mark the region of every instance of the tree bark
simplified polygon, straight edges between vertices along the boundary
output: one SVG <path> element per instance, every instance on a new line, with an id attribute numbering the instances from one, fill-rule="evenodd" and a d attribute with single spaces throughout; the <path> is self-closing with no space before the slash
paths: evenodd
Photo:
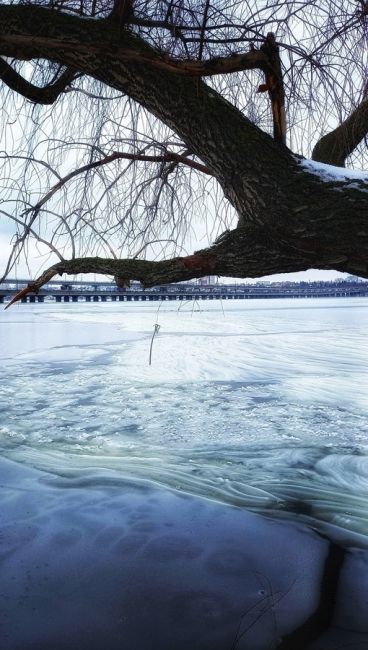
<path id="1" fill-rule="evenodd" d="M 305 249 L 296 248 L 289 242 L 278 241 L 265 237 L 258 227 L 246 226 L 225 233 L 209 248 L 198 251 L 192 255 L 158 262 L 132 259 L 108 259 L 96 257 L 85 257 L 61 261 L 49 268 L 38 278 L 23 289 L 8 304 L 6 309 L 29 293 L 37 293 L 39 289 L 57 275 L 67 274 L 71 275 L 91 273 L 113 276 L 118 286 L 128 286 L 131 280 L 139 280 L 145 289 L 156 285 L 183 281 L 210 275 L 238 277 L 256 277 L 281 272 L 303 271 L 313 267 L 324 269 L 348 270 L 352 273 L 358 273 L 356 258 L 352 261 L 346 254 L 346 247 L 342 245 L 340 250 L 332 245 L 325 251 L 321 251 L 317 241 L 308 247 L 304 241 Z"/>
<path id="2" fill-rule="evenodd" d="M 211 258 L 211 269 L 206 265 L 184 267 L 172 260 L 156 264 L 157 273 L 141 272 L 137 261 L 116 261 L 122 268 L 115 271 L 115 261 L 110 261 L 109 270 L 102 271 L 100 261 L 90 271 L 140 279 L 146 284 L 182 280 L 210 273 L 238 277 L 255 277 L 270 273 L 298 271 L 310 268 L 335 269 L 368 277 L 368 183 L 348 180 L 327 182 L 316 174 L 309 173 L 300 163 L 300 159 L 253 124 L 238 110 L 200 79 L 183 76 L 151 64 L 149 60 L 161 55 L 134 34 L 115 25 L 112 21 L 83 19 L 44 8 L 18 6 L 0 6 L 0 54 L 17 58 L 46 58 L 91 76 L 129 95 L 175 131 L 215 177 L 239 216 L 238 228 L 226 234 L 209 249 L 200 252 L 199 257 Z M 75 260 L 65 263 L 65 272 L 86 272 L 86 263 Z M 144 52 L 144 61 L 137 55 Z"/>
<path id="3" fill-rule="evenodd" d="M 313 150 L 312 155 L 313 160 L 337 166 L 344 166 L 347 158 L 352 153 L 367 134 L 368 132 L 368 98 L 365 98 L 346 119 L 336 129 L 325 135 L 318 141 Z"/>

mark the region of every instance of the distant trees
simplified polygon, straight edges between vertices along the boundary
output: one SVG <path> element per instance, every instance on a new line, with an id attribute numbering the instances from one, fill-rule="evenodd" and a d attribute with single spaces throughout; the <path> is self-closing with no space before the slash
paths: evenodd
<path id="1" fill-rule="evenodd" d="M 106 0 L 43 0 L 0 5 L 0 77 L 3 82 L 1 218 L 15 223 L 16 234 L 5 274 L 10 272 L 31 237 L 59 259 L 30 288 L 35 289 L 57 273 L 104 273 L 114 275 L 120 284 L 139 278 L 146 286 L 214 274 L 243 277 L 302 270 L 312 267 L 341 270 L 368 278 L 368 177 L 355 178 L 307 166 L 301 156 L 341 167 L 365 164 L 368 123 L 367 47 L 368 1 L 256 1 L 228 3 L 221 0 L 138 1 L 118 0 L 113 4 Z M 180 243 L 191 231 L 194 236 L 204 232 L 210 227 L 215 243 L 189 256 L 180 250 Z"/>

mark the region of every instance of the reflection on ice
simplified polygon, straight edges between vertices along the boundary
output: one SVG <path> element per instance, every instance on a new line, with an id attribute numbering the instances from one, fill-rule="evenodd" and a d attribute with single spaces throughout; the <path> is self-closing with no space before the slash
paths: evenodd
<path id="1" fill-rule="evenodd" d="M 1 565 L 1 608 L 2 650 L 71 650 L 131 649 L 192 650 L 296 650 L 324 650 L 337 647 L 364 648 L 368 641 L 368 627 L 366 619 L 368 550 L 332 540 L 298 524 L 279 522 L 239 509 L 161 489 L 149 483 L 122 483 L 118 491 L 115 486 L 80 485 L 65 491 L 59 478 L 51 486 L 39 472 L 20 468 L 17 464 L 0 459 L 0 470 L 3 483 Z"/>

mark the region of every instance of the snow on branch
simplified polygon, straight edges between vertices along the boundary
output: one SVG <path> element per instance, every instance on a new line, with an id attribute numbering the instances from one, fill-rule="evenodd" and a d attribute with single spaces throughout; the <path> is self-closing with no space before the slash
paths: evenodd
<path id="1" fill-rule="evenodd" d="M 298 162 L 302 168 L 311 173 L 318 176 L 322 180 L 327 182 L 355 183 L 357 188 L 368 191 L 368 171 L 349 169 L 307 159 L 300 159 Z"/>

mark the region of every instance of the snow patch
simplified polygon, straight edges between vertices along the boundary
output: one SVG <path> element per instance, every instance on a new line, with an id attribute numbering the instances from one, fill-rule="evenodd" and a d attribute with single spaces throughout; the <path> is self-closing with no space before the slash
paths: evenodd
<path id="1" fill-rule="evenodd" d="M 368 183 L 368 171 L 348 169 L 318 162 L 308 159 L 300 159 L 299 163 L 305 170 L 318 176 L 323 180 L 327 182 L 356 182 L 359 184 L 355 186 L 361 188 L 361 183 L 363 182 Z"/>

